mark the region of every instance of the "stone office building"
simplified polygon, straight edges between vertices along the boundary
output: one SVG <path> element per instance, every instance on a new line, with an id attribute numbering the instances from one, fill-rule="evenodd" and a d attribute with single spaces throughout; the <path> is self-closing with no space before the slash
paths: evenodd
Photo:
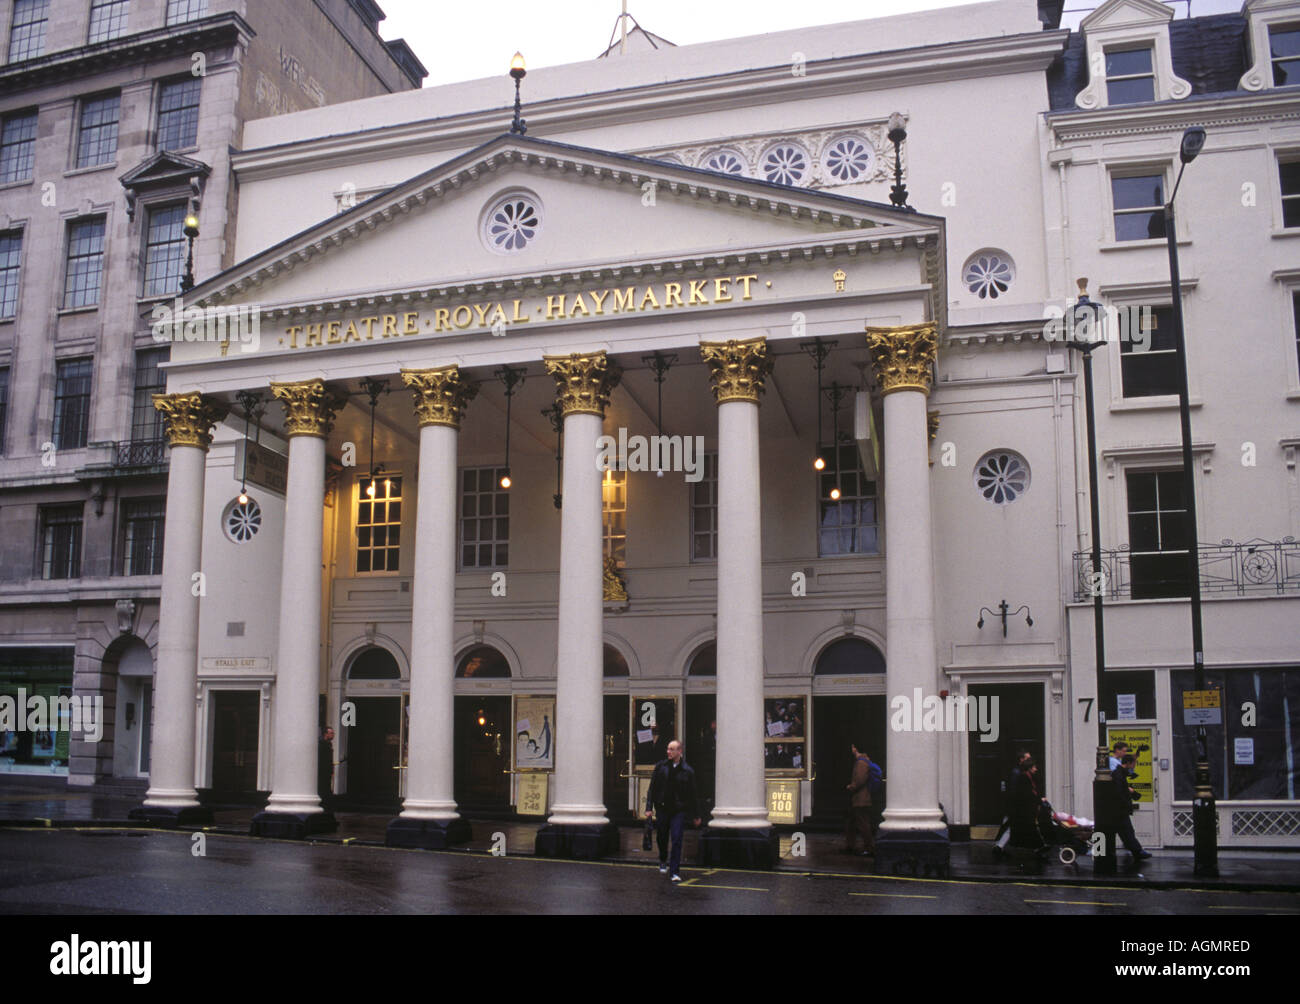
<path id="1" fill-rule="evenodd" d="M 209 276 L 235 261 L 235 191 L 230 161 L 245 121 L 418 87 L 425 72 L 404 42 L 383 42 L 376 31 L 383 12 L 369 0 L 295 0 L 276 4 L 220 0 L 14 0 L 0 14 L 0 366 L 0 694 L 103 699 L 104 731 L 100 742 L 84 742 L 62 722 L 41 730 L 7 729 L 0 741 L 0 772 L 65 774 L 73 784 L 149 775 L 168 457 L 152 394 L 163 390 L 170 346 L 153 338 L 141 318 L 178 295 L 190 255 L 196 273 Z M 197 218 L 198 239 L 187 240 L 186 217 Z"/>

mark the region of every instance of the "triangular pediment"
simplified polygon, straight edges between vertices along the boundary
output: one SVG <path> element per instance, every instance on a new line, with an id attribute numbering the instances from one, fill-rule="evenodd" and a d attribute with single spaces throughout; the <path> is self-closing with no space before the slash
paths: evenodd
<path id="1" fill-rule="evenodd" d="M 681 268 L 683 262 L 713 262 L 745 252 L 797 259 L 827 254 L 826 247 L 856 241 L 896 250 L 909 246 L 933 251 L 942 244 L 943 219 L 871 202 L 633 156 L 507 134 L 376 195 L 249 258 L 197 287 L 190 298 L 209 304 L 252 301 L 283 305 L 396 292 L 420 296 L 438 287 L 529 283 L 532 287 L 604 271 Z M 491 247 L 488 216 L 505 200 L 518 196 L 536 216 L 522 247 Z"/>
<path id="2" fill-rule="evenodd" d="M 1147 24 L 1163 24 L 1173 20 L 1174 10 L 1158 0 L 1110 0 L 1082 20 L 1080 27 L 1085 32 L 1122 27 L 1130 27 Z"/>
<path id="3" fill-rule="evenodd" d="M 211 172 L 210 165 L 166 151 L 159 151 L 121 176 L 119 180 L 127 191 L 138 191 L 147 188 L 174 184 L 178 182 L 187 182 L 192 178 L 206 178 Z"/>

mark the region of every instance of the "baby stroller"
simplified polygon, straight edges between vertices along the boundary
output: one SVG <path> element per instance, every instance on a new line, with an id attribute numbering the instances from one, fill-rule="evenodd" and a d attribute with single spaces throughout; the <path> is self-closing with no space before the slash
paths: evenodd
<path id="1" fill-rule="evenodd" d="M 1077 817 L 1072 814 L 1055 811 L 1049 803 L 1043 802 L 1038 815 L 1039 831 L 1047 847 L 1055 847 L 1060 861 L 1064 864 L 1073 864 L 1078 856 L 1089 856 L 1094 822 L 1086 817 Z"/>

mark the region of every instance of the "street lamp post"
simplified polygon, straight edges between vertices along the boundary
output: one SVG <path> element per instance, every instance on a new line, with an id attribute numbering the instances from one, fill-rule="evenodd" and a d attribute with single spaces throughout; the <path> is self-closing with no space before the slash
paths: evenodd
<path id="1" fill-rule="evenodd" d="M 1101 307 L 1087 297 L 1086 279 L 1078 279 L 1079 297 L 1069 316 L 1066 344 L 1082 356 L 1084 378 L 1090 506 L 1091 570 L 1089 585 L 1093 599 L 1095 650 L 1095 673 L 1097 741 L 1093 787 L 1094 833 L 1103 834 L 1100 848 L 1093 853 L 1094 875 L 1115 875 L 1117 862 L 1115 811 L 1103 701 L 1103 684 L 1105 661 L 1103 602 L 1105 579 L 1101 564 L 1099 498 L 1093 376 L 1091 353 L 1104 345 Z"/>
<path id="2" fill-rule="evenodd" d="M 1184 169 L 1199 154 L 1205 143 L 1206 133 L 1203 128 L 1194 126 L 1184 131 L 1180 147 L 1180 167 L 1173 192 L 1164 208 L 1164 225 L 1170 265 L 1172 310 L 1178 361 L 1178 384 L 1184 495 L 1186 504 L 1192 643 L 1196 691 L 1203 691 L 1206 687 L 1199 569 L 1198 524 L 1195 498 L 1187 365 L 1174 208 L 1174 202 Z M 1197 754 L 1195 799 L 1193 803 L 1194 875 L 1198 877 L 1217 877 L 1217 809 L 1210 781 L 1206 729 L 1203 723 L 1197 725 Z"/>
<path id="3" fill-rule="evenodd" d="M 199 220 L 195 214 L 191 213 L 184 218 L 183 227 L 183 234 L 187 238 L 188 246 L 187 259 L 180 285 L 182 292 L 187 292 L 193 288 L 195 284 L 193 253 L 195 239 L 199 236 Z"/>

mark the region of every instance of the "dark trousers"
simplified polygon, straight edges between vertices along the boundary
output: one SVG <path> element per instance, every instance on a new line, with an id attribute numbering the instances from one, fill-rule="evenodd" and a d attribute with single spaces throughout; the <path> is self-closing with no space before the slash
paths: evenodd
<path id="1" fill-rule="evenodd" d="M 868 806 L 850 807 L 846 827 L 846 847 L 850 852 L 855 849 L 857 836 L 860 832 L 863 839 L 865 852 L 874 853 L 875 848 L 872 827 L 872 808 Z"/>
<path id="2" fill-rule="evenodd" d="M 1135 834 L 1131 815 L 1123 814 L 1119 819 L 1116 829 L 1116 834 L 1128 851 L 1136 857 L 1141 855 L 1143 849 Z"/>
<path id="3" fill-rule="evenodd" d="M 668 863 L 671 875 L 679 875 L 682 854 L 685 814 L 683 810 L 670 815 L 664 812 L 656 812 L 657 838 L 660 864 Z M 671 857 L 668 849 L 671 841 Z"/>

